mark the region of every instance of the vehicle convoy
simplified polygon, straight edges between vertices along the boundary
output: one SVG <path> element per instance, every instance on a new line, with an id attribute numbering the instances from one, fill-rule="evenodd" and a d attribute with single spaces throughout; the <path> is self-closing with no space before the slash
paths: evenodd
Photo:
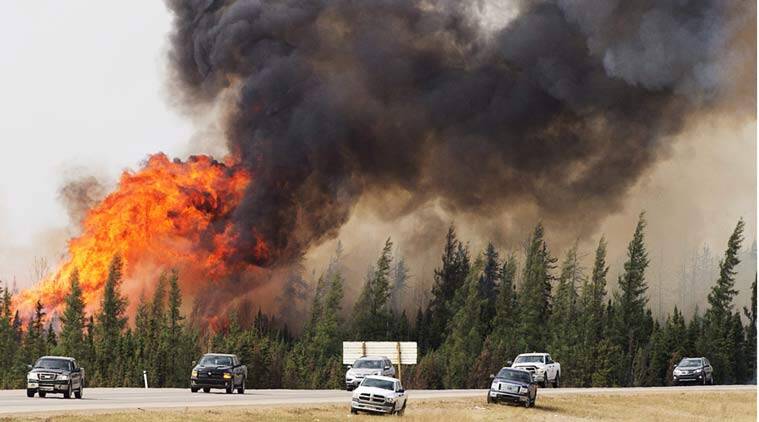
<path id="1" fill-rule="evenodd" d="M 239 394 L 244 394 L 247 377 L 247 367 L 241 364 L 238 357 L 233 354 L 208 353 L 203 356 L 197 364 L 193 363 L 195 365 L 191 372 L 190 385 L 191 392 L 194 393 L 201 389 L 206 393 L 210 392 L 211 388 L 221 389 L 225 389 L 227 394 L 231 394 L 236 389 Z"/>
<path id="2" fill-rule="evenodd" d="M 347 391 L 351 391 L 357 387 L 363 380 L 366 376 L 375 375 L 391 377 L 395 377 L 395 369 L 391 362 L 387 357 L 381 356 L 365 356 L 355 361 L 353 365 L 348 366 L 348 369 L 345 375 L 345 383 Z"/>
<path id="3" fill-rule="evenodd" d="M 700 383 L 704 385 L 709 384 L 714 384 L 713 373 L 713 369 L 708 359 L 704 357 L 694 358 L 686 358 L 688 357 L 682 359 L 674 369 L 673 372 L 673 381 L 674 385 L 679 385 L 685 383 Z"/>
<path id="4" fill-rule="evenodd" d="M 29 371 L 27 374 L 27 397 L 33 397 L 37 393 L 43 398 L 49 393 L 63 394 L 63 397 L 67 399 L 74 395 L 78 400 L 82 398 L 85 379 L 85 371 L 77 364 L 76 360 L 70 357 L 52 356 L 43 356 L 37 360 L 34 365 L 28 365 Z"/>
<path id="5" fill-rule="evenodd" d="M 559 363 L 553 361 L 548 353 L 525 353 L 517 356 L 511 366 L 513 368 L 521 368 L 533 373 L 535 379 L 541 387 L 545 387 L 550 381 L 554 388 L 560 387 L 560 382 L 561 368 Z"/>
<path id="6" fill-rule="evenodd" d="M 495 375 L 491 375 L 492 381 L 487 397 L 487 402 L 492 403 L 506 401 L 513 403 L 522 404 L 528 408 L 534 406 L 537 395 L 537 385 L 532 373 L 524 369 L 504 367 Z"/>
<path id="7" fill-rule="evenodd" d="M 392 377 L 372 375 L 365 376 L 353 393 L 351 404 L 351 413 L 356 414 L 360 411 L 375 413 L 392 414 L 403 415 L 406 407 L 407 398 L 406 393 L 399 380 Z"/>

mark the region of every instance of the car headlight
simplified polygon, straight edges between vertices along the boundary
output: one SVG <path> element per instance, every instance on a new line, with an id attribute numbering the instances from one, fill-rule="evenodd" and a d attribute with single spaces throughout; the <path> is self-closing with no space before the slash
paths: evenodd
<path id="1" fill-rule="evenodd" d="M 541 373 L 545 371 L 544 368 L 537 368 L 536 371 L 537 373 Z"/>
<path id="2" fill-rule="evenodd" d="M 66 375 L 59 375 L 58 380 L 68 380 L 69 377 Z"/>
<path id="3" fill-rule="evenodd" d="M 27 379 L 32 380 L 38 380 L 38 376 L 37 373 L 30 373 L 27 375 Z"/>
<path id="4" fill-rule="evenodd" d="M 198 371 L 196 370 L 192 370 L 191 375 L 191 377 L 197 377 L 198 375 Z"/>
<path id="5" fill-rule="evenodd" d="M 519 391 L 521 394 L 525 394 L 528 393 L 528 388 L 526 387 L 520 387 Z"/>
<path id="6" fill-rule="evenodd" d="M 497 381 L 493 381 L 491 384 L 491 389 L 497 389 L 498 387 L 498 383 Z"/>
<path id="7" fill-rule="evenodd" d="M 388 397 L 387 399 L 386 397 L 386 402 L 391 403 L 393 403 L 397 400 L 393 397 Z"/>
<path id="8" fill-rule="evenodd" d="M 232 378 L 232 374 L 230 373 L 224 373 L 223 376 L 224 379 L 230 379 Z"/>

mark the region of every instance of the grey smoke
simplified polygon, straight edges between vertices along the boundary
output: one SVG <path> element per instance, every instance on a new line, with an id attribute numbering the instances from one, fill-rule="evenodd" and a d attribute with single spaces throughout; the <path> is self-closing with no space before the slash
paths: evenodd
<path id="1" fill-rule="evenodd" d="M 407 212 L 431 199 L 440 199 L 446 209 L 491 216 L 516 207 L 533 206 L 544 220 L 570 224 L 579 235 L 590 234 L 603 217 L 619 208 L 628 189 L 668 152 L 672 137 L 682 130 L 690 117 L 737 102 L 755 107 L 755 87 L 743 90 L 742 102 L 731 97 L 739 82 L 730 73 L 755 60 L 755 2 L 731 0 L 598 0 L 514 1 L 517 16 L 496 32 L 486 34 L 472 9 L 476 3 L 441 0 L 166 0 L 175 17 L 171 51 L 172 79 L 186 105 L 221 105 L 226 110 L 224 131 L 230 149 L 251 171 L 255 177 L 235 215 L 240 241 L 238 258 L 255 261 L 252 251 L 257 236 L 270 243 L 273 261 L 292 261 L 311 245 L 336 234 L 360 196 L 391 189 L 408 192 L 412 197 Z M 750 43 L 741 38 L 746 30 L 754 34 Z"/>

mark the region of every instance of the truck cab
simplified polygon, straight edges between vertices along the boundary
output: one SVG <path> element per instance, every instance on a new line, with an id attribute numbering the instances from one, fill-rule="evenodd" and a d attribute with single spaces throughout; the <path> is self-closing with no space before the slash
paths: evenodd
<path id="1" fill-rule="evenodd" d="M 534 353 L 519 354 L 514 360 L 510 367 L 523 369 L 533 373 L 535 379 L 541 387 L 545 387 L 550 382 L 554 388 L 560 387 L 560 380 L 561 368 L 559 363 L 554 361 L 548 353 Z"/>

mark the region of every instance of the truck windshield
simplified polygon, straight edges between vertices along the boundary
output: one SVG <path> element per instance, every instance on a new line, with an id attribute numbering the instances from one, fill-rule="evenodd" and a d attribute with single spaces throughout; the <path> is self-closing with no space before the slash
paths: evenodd
<path id="1" fill-rule="evenodd" d="M 544 363 L 543 356 L 537 355 L 529 355 L 527 356 L 519 356 L 516 358 L 514 363 Z"/>
<path id="2" fill-rule="evenodd" d="M 385 380 L 374 378 L 365 378 L 361 385 L 363 387 L 373 387 L 387 390 L 394 391 L 394 381 Z"/>
<path id="3" fill-rule="evenodd" d="M 210 355 L 212 356 L 205 356 L 201 359 L 200 364 L 202 366 L 233 366 L 232 358 L 228 356 L 216 356 Z"/>
<path id="4" fill-rule="evenodd" d="M 503 379 L 522 382 L 527 383 L 531 383 L 530 374 L 524 371 L 513 370 L 511 369 L 503 368 L 498 374 L 497 378 L 501 378 Z"/>
<path id="5" fill-rule="evenodd" d="M 68 370 L 72 370 L 72 365 L 71 361 L 63 359 L 41 358 L 35 363 L 34 368 L 47 369 Z"/>
<path id="6" fill-rule="evenodd" d="M 357 360 L 355 363 L 354 368 L 358 368 L 379 369 L 383 367 L 383 362 L 379 360 Z"/>

